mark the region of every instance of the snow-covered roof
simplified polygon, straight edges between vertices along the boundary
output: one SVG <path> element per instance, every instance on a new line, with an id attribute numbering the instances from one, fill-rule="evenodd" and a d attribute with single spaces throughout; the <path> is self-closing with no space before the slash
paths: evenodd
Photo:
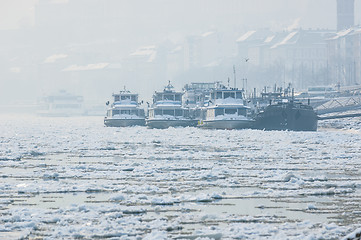
<path id="1" fill-rule="evenodd" d="M 153 45 L 151 46 L 144 46 L 139 48 L 134 52 L 129 55 L 132 56 L 137 56 L 144 57 L 148 57 L 148 58 L 147 62 L 151 62 L 154 61 L 155 58 L 157 53 L 156 48 L 157 47 Z"/>
<path id="2" fill-rule="evenodd" d="M 63 71 L 79 71 L 96 70 L 100 70 L 105 68 L 110 64 L 108 63 L 94 63 L 96 64 L 91 64 L 80 66 L 75 64 L 67 67 L 62 70 Z"/>
<path id="3" fill-rule="evenodd" d="M 271 48 L 275 48 L 280 46 L 283 45 L 288 44 L 293 37 L 298 33 L 298 31 L 294 31 L 294 32 L 289 33 L 282 41 L 272 46 Z"/>
<path id="4" fill-rule="evenodd" d="M 337 39 L 345 36 L 349 34 L 354 30 L 350 28 L 348 29 L 347 29 L 340 31 L 335 34 L 337 35 L 333 37 L 333 38 L 330 39 L 335 40 Z"/>
<path id="5" fill-rule="evenodd" d="M 336 40 L 350 35 L 359 34 L 361 33 L 361 27 L 359 26 L 354 26 L 354 27 L 347 29 L 342 30 L 338 32 L 328 39 L 329 40 Z"/>
<path id="6" fill-rule="evenodd" d="M 268 37 L 267 37 L 264 42 L 265 43 L 270 43 L 275 37 L 275 35 L 273 35 Z"/>
<path id="7" fill-rule="evenodd" d="M 59 59 L 63 59 L 68 57 L 68 55 L 66 54 L 54 54 L 52 55 L 47 57 L 44 61 L 44 63 L 53 63 Z"/>
<path id="8" fill-rule="evenodd" d="M 210 32 L 206 32 L 201 35 L 203 37 L 207 37 L 215 33 L 212 31 L 208 31 Z"/>
<path id="9" fill-rule="evenodd" d="M 243 35 L 239 38 L 238 37 L 237 42 L 241 42 L 246 40 L 250 37 L 255 33 L 257 32 L 254 30 L 251 31 L 249 31 Z"/>
<path id="10" fill-rule="evenodd" d="M 139 48 L 134 52 L 129 55 L 133 56 L 136 56 L 149 55 L 153 54 L 156 50 L 156 48 L 153 44 L 152 46 L 144 46 Z"/>

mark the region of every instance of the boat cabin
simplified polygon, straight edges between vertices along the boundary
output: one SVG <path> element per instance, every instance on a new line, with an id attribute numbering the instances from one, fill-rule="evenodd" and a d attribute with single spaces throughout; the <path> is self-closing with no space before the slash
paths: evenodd
<path id="1" fill-rule="evenodd" d="M 112 104 L 110 109 L 107 110 L 107 117 L 113 117 L 115 116 L 116 118 L 121 117 L 125 117 L 127 118 L 132 116 L 135 117 L 145 117 L 144 110 L 139 108 L 138 95 L 139 94 L 131 93 L 130 91 L 124 90 L 125 91 L 120 91 L 120 93 L 114 94 L 112 95 L 114 100 L 113 104 Z"/>
<path id="2" fill-rule="evenodd" d="M 215 118 L 221 116 L 235 116 L 233 117 L 240 116 L 247 116 L 251 115 L 251 113 L 250 108 L 245 106 L 236 108 L 234 107 L 226 108 L 228 107 L 220 107 L 216 106 L 218 107 L 209 108 L 207 111 L 207 119 L 210 119 Z"/>
<path id="3" fill-rule="evenodd" d="M 181 108 L 173 109 L 156 108 L 154 108 L 156 109 L 150 109 L 149 112 L 149 117 L 151 118 L 155 118 L 158 116 L 169 116 L 177 118 L 178 117 L 189 117 L 189 109 L 185 109 Z"/>
<path id="4" fill-rule="evenodd" d="M 128 115 L 132 115 L 140 117 L 145 117 L 144 111 L 143 109 L 135 108 L 121 109 L 115 108 L 111 108 L 113 109 L 108 109 L 107 113 L 107 117 L 119 116 Z"/>
<path id="5" fill-rule="evenodd" d="M 183 93 L 179 92 L 156 92 L 154 96 L 154 101 L 157 102 L 170 102 L 168 101 L 177 102 L 181 102 Z"/>
<path id="6" fill-rule="evenodd" d="M 138 104 L 138 94 L 133 94 L 129 92 L 121 92 L 118 94 L 113 94 L 114 102 L 115 103 L 131 103 L 135 104 L 134 103 Z"/>
<path id="7" fill-rule="evenodd" d="M 215 89 L 220 88 L 218 87 L 222 85 L 218 82 L 211 82 L 207 83 L 196 83 L 186 84 L 184 87 L 183 103 L 187 106 L 192 107 L 200 107 L 207 106 L 209 102 L 210 98 L 210 92 L 214 90 Z"/>
<path id="8" fill-rule="evenodd" d="M 172 89 L 174 88 L 169 82 L 162 92 L 155 92 L 155 94 L 153 96 L 153 104 L 158 105 L 166 103 L 169 104 L 181 105 L 182 101 L 182 97 L 183 93 L 181 92 L 176 92 Z"/>
<path id="9" fill-rule="evenodd" d="M 243 95 L 243 90 L 233 89 L 222 89 L 218 90 L 219 89 L 212 91 L 211 96 L 211 100 L 226 99 L 230 99 L 228 98 L 241 100 L 244 98 Z"/>

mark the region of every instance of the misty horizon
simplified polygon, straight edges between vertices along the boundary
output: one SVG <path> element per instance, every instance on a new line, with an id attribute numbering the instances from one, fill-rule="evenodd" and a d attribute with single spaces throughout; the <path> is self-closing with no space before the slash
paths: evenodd
<path id="1" fill-rule="evenodd" d="M 259 81 L 252 81 L 252 77 L 242 65 L 242 57 L 237 57 L 237 39 L 250 30 L 268 29 L 275 32 L 280 32 L 295 29 L 327 29 L 334 30 L 336 26 L 336 1 L 323 0 L 313 1 L 289 1 L 283 0 L 267 1 L 263 0 L 249 1 L 229 0 L 225 1 L 215 0 L 180 1 L 160 0 L 145 1 L 139 0 L 131 1 L 67 0 L 59 0 L 21 1 L 2 1 L 0 25 L 1 46 L 0 50 L 4 53 L 1 60 L 0 76 L 1 92 L 1 105 L 26 102 L 33 103 L 43 96 L 64 89 L 75 94 L 81 95 L 88 101 L 101 103 L 110 98 L 112 93 L 120 91 L 125 86 L 132 91 L 139 92 L 143 99 L 149 100 L 153 92 L 162 90 L 170 79 L 179 91 L 186 83 L 204 81 L 208 82 L 221 81 L 226 84 L 228 76 L 233 78 L 232 66 L 236 64 L 238 78 L 249 77 L 249 88 L 263 86 Z M 202 69 L 196 68 L 185 71 L 187 65 L 179 49 L 189 48 L 189 43 L 209 33 L 216 34 L 208 41 L 221 47 L 213 60 L 206 63 L 207 67 Z M 355 2 L 355 23 L 360 25 L 360 1 Z M 167 65 L 167 70 L 153 62 L 164 61 Z M 149 56 L 139 55 L 145 53 L 144 47 L 148 47 Z M 154 60 L 149 60 L 153 53 Z M 242 87 L 239 80 L 237 87 Z"/>

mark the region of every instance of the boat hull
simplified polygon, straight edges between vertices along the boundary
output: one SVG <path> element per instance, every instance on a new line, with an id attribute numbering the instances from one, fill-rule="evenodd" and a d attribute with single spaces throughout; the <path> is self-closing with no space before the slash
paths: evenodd
<path id="1" fill-rule="evenodd" d="M 254 121 L 252 120 L 202 120 L 198 126 L 198 127 L 210 129 L 240 129 L 251 128 L 253 124 Z"/>
<path id="2" fill-rule="evenodd" d="M 268 110 L 267 109 L 262 113 L 257 116 L 254 128 L 258 129 L 271 130 L 280 130 L 303 131 L 317 131 L 317 126 L 318 118 L 316 113 L 311 109 L 289 108 L 275 107 Z"/>
<path id="3" fill-rule="evenodd" d="M 197 120 L 179 120 L 157 119 L 149 119 L 145 121 L 148 128 L 152 128 L 165 129 L 171 127 L 193 127 L 197 125 Z"/>
<path id="4" fill-rule="evenodd" d="M 145 126 L 145 119 L 111 119 L 105 118 L 104 121 L 105 126 L 110 127 L 121 127 L 138 126 Z"/>

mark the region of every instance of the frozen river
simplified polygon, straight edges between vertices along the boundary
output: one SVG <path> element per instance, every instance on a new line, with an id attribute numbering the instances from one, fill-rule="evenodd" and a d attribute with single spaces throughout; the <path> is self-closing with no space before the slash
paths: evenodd
<path id="1" fill-rule="evenodd" d="M 341 239 L 361 227 L 361 119 L 330 121 L 322 125 L 318 132 L 302 132 L 243 130 L 208 130 L 193 128 L 148 129 L 144 127 L 118 128 L 105 128 L 102 117 L 46 118 L 31 116 L 1 115 L 0 123 L 0 239 L 34 238 L 39 239 L 254 239 Z"/>

